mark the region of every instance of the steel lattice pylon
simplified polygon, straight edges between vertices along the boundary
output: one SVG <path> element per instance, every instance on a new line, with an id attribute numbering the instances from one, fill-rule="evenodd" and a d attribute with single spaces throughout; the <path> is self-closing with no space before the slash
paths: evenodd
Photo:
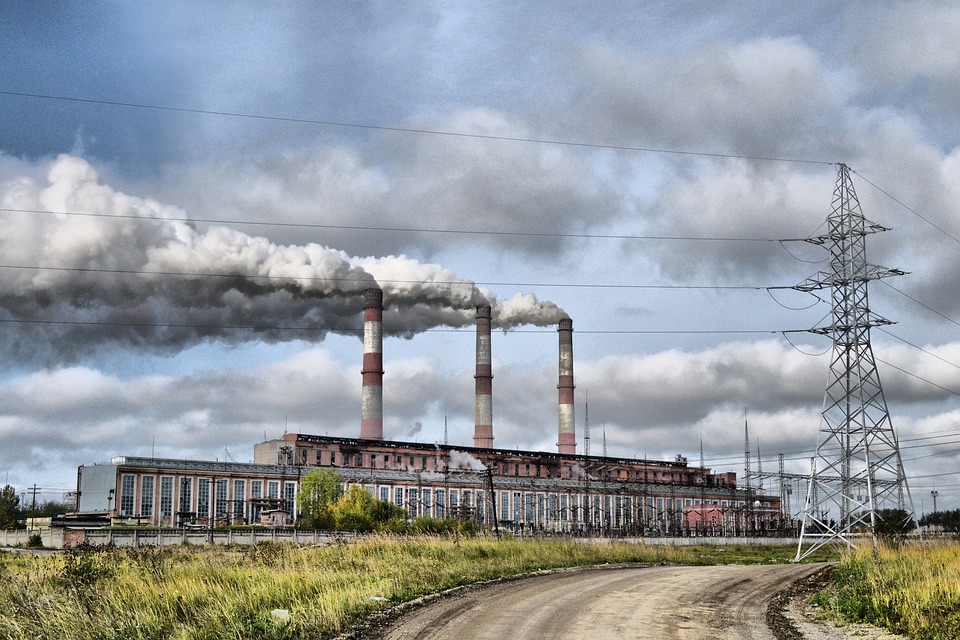
<path id="1" fill-rule="evenodd" d="M 836 543 L 852 547 L 861 539 L 876 543 L 879 511 L 889 508 L 912 518 L 913 508 L 901 460 L 899 445 L 888 411 L 870 342 L 870 328 L 892 323 L 871 312 L 868 302 L 868 283 L 872 280 L 905 273 L 868 264 L 866 258 L 866 237 L 885 228 L 867 221 L 863 215 L 846 165 L 840 163 L 827 234 L 809 241 L 826 247 L 830 255 L 829 270 L 818 274 L 793 288 L 807 292 L 830 288 L 832 296 L 832 323 L 810 331 L 832 337 L 832 357 L 816 452 L 813 458 L 796 560 L 800 560 L 825 544 Z"/>

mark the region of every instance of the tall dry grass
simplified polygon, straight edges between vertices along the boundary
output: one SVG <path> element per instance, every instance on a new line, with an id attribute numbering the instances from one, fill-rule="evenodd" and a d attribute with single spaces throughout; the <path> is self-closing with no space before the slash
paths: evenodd
<path id="1" fill-rule="evenodd" d="M 955 542 L 920 542 L 903 547 L 860 548 L 843 557 L 836 568 L 830 588 L 820 594 L 814 601 L 839 619 L 866 622 L 914 638 L 926 640 L 954 640 L 960 637 L 960 545 Z"/>
<path id="2" fill-rule="evenodd" d="M 658 563 L 713 564 L 719 561 L 765 561 L 785 559 L 792 550 L 733 551 L 725 554 L 716 550 L 625 544 L 589 544 L 551 541 L 467 539 L 397 539 L 369 537 L 320 549 L 268 544 L 246 549 L 200 548 L 146 548 L 135 550 L 95 550 L 40 557 L 0 554 L 0 638 L 101 640 L 262 638 L 267 640 L 330 637 L 351 628 L 360 618 L 378 609 L 455 586 L 538 570 L 608 563 Z M 273 616 L 274 608 L 289 612 L 289 618 Z"/>

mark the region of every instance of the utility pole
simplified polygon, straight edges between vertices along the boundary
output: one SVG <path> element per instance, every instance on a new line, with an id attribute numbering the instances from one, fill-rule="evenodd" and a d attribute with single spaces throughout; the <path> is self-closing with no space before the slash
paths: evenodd
<path id="1" fill-rule="evenodd" d="M 36 509 L 36 495 L 41 489 L 35 484 L 28 489 L 32 495 L 30 518 L 31 520 L 35 517 Z"/>
<path id="2" fill-rule="evenodd" d="M 831 212 L 827 219 L 828 234 L 806 241 L 825 247 L 829 253 L 829 270 L 815 275 L 793 288 L 807 293 L 829 288 L 831 295 L 832 320 L 828 326 L 811 329 L 813 333 L 832 337 L 830 375 L 825 392 L 818 443 L 812 465 L 796 560 L 803 559 L 825 544 L 834 543 L 853 548 L 866 530 L 871 533 L 872 543 L 876 544 L 877 510 L 898 508 L 911 518 L 914 510 L 902 464 L 899 445 L 885 400 L 870 341 L 870 328 L 893 323 L 872 312 L 868 303 L 868 283 L 872 280 L 906 274 L 902 271 L 869 264 L 866 259 L 866 237 L 887 229 L 866 220 L 862 214 L 847 165 L 840 163 Z"/>

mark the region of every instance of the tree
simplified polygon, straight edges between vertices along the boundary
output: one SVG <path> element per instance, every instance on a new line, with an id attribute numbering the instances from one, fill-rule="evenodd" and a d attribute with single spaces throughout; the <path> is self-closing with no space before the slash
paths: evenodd
<path id="1" fill-rule="evenodd" d="M 401 523 L 405 524 L 406 512 L 398 506 L 390 502 L 376 499 L 361 485 L 351 485 L 345 495 L 340 497 L 333 509 L 336 528 L 340 530 L 348 530 L 360 532 L 385 531 L 397 532 Z"/>
<path id="2" fill-rule="evenodd" d="M 75 508 L 73 504 L 69 502 L 51 501 L 45 501 L 37 505 L 34 511 L 34 517 L 56 517 L 73 512 Z"/>
<path id="3" fill-rule="evenodd" d="M 916 528 L 916 524 L 907 512 L 902 509 L 879 509 L 875 511 L 876 520 L 875 531 L 876 535 L 882 539 L 894 542 L 899 542 L 911 531 Z"/>
<path id="4" fill-rule="evenodd" d="M 310 529 L 334 529 L 336 525 L 333 509 L 339 499 L 343 496 L 342 479 L 334 470 L 316 469 L 301 477 L 298 500 L 301 512 L 298 524 L 301 528 Z"/>
<path id="5" fill-rule="evenodd" d="M 5 485 L 0 491 L 0 529 L 12 529 L 22 527 L 19 523 L 21 516 L 19 505 L 20 501 L 14 489 L 11 485 Z"/>
<path id="6" fill-rule="evenodd" d="M 338 530 L 348 530 L 360 532 L 371 532 L 377 527 L 373 516 L 375 499 L 361 485 L 352 485 L 336 504 L 333 511 L 335 520 L 335 525 Z"/>

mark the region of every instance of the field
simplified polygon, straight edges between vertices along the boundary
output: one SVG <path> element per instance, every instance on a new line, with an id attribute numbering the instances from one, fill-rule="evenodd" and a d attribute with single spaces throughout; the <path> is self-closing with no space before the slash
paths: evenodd
<path id="1" fill-rule="evenodd" d="M 843 557 L 835 570 L 830 587 L 815 598 L 816 603 L 838 620 L 866 622 L 920 640 L 954 640 L 960 637 L 960 546 L 956 543 L 927 543 L 919 542 L 903 548 L 889 547 L 861 548 Z"/>
<path id="2" fill-rule="evenodd" d="M 183 547 L 80 551 L 51 556 L 32 556 L 0 552 L 0 637 L 14 639 L 129 639 L 324 638 L 346 631 L 372 611 L 451 587 L 544 569 L 608 563 L 660 563 L 703 564 L 789 561 L 793 548 L 710 548 L 670 547 L 629 544 L 582 544 L 554 541 L 463 539 L 397 539 L 370 537 L 322 548 L 264 545 L 243 549 Z"/>

